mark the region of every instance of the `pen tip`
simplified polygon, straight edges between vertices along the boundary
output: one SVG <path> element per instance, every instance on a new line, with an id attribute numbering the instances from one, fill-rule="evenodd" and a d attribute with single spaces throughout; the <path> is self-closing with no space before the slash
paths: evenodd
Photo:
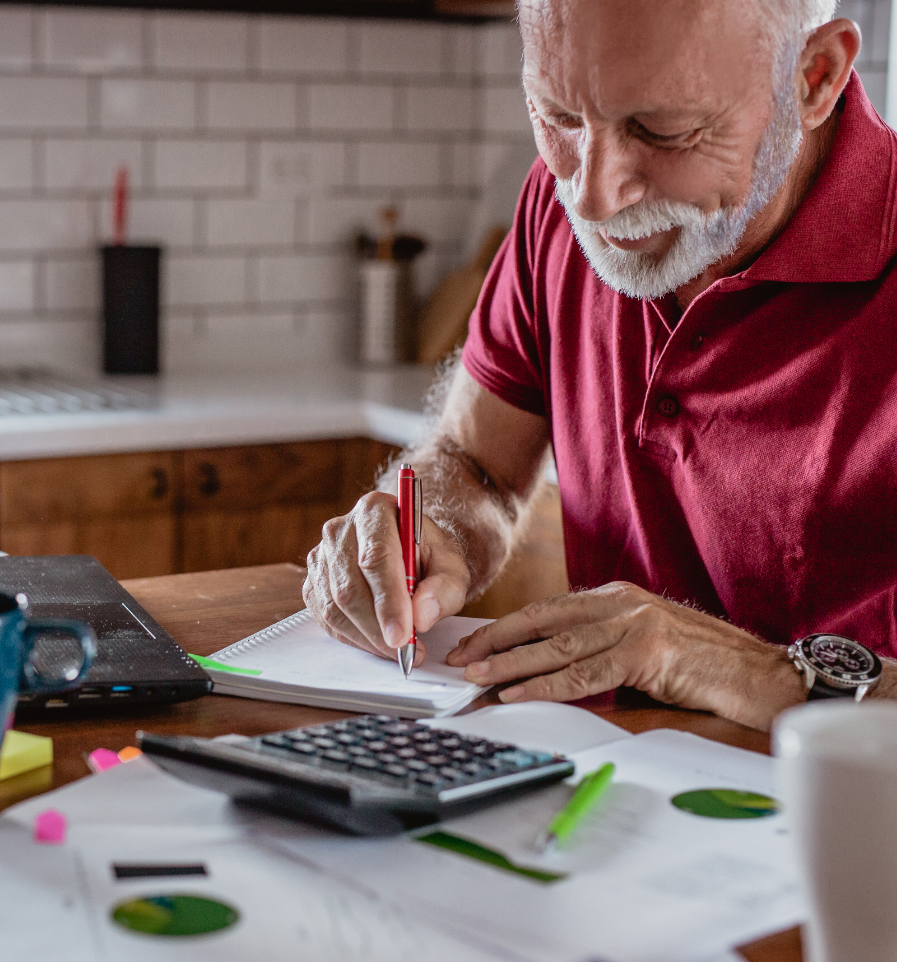
<path id="1" fill-rule="evenodd" d="M 406 645 L 399 649 L 397 653 L 400 666 L 403 672 L 404 678 L 407 680 L 411 672 L 414 658 L 414 646 L 410 645 Z"/>

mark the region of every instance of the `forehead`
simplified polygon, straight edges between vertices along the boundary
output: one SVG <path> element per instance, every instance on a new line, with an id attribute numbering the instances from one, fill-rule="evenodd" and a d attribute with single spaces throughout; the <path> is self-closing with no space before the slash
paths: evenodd
<path id="1" fill-rule="evenodd" d="M 564 106 L 581 112 L 593 107 L 607 114 L 637 110 L 713 110 L 744 99 L 752 91 L 769 88 L 771 56 L 766 25 L 754 0 L 520 0 L 520 21 L 524 47 L 524 81 L 530 89 L 562 100 Z"/>

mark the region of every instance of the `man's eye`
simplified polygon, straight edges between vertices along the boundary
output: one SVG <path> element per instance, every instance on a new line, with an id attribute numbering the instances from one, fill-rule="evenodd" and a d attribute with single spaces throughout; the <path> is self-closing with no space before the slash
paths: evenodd
<path id="1" fill-rule="evenodd" d="M 682 147 L 687 146 L 695 139 L 699 131 L 694 129 L 674 134 L 662 134 L 651 130 L 640 123 L 632 121 L 633 134 L 646 142 L 662 146 Z"/>
<path id="2" fill-rule="evenodd" d="M 582 123 L 580 118 L 575 115 L 560 112 L 554 112 L 546 110 L 541 110 L 530 100 L 528 106 L 531 114 L 546 124 L 553 127 L 568 129 L 572 129 L 580 127 Z"/>

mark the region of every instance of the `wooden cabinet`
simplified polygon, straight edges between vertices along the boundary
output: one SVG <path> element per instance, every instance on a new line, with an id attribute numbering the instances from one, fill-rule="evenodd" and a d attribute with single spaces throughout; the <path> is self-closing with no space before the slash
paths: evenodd
<path id="1" fill-rule="evenodd" d="M 290 560 L 301 562 L 319 540 L 323 522 L 339 513 L 342 503 L 334 481 L 340 477 L 341 445 L 337 440 L 288 444 L 247 446 L 184 452 L 183 571 L 197 571 Z"/>
<path id="2" fill-rule="evenodd" d="M 190 450 L 64 458 L 0 463 L 0 549 L 15 554 L 91 554 L 120 579 L 290 561 L 303 564 L 307 554 L 320 539 L 323 523 L 348 511 L 362 494 L 371 489 L 379 472 L 399 448 L 366 438 L 347 439 Z M 558 489 L 548 485 L 539 499 L 523 539 L 497 581 L 482 598 L 468 606 L 463 613 L 481 617 L 500 617 L 534 600 L 567 590 Z"/>
<path id="3" fill-rule="evenodd" d="M 95 556 L 119 579 L 287 561 L 303 563 L 309 550 L 319 541 L 322 525 L 330 518 L 348 510 L 373 483 L 378 469 L 398 448 L 368 439 L 348 439 L 167 452 L 155 452 L 0 463 L 0 549 L 16 554 L 50 554 L 83 553 Z"/>
<path id="4" fill-rule="evenodd" d="M 178 569 L 178 539 L 175 509 L 179 479 L 178 454 L 162 452 L 0 463 L 0 547 L 13 554 L 56 554 L 84 553 L 96 556 L 119 578 L 166 574 Z"/>

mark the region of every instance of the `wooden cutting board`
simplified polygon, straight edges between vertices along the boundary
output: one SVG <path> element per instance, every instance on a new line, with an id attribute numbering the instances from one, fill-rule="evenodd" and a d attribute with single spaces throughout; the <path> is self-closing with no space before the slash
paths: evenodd
<path id="1" fill-rule="evenodd" d="M 435 364 L 463 343 L 466 337 L 469 318 L 474 308 L 491 264 L 507 233 L 504 227 L 495 227 L 489 232 L 477 254 L 468 264 L 448 274 L 437 286 L 424 305 L 419 318 L 417 345 L 417 359 L 420 363 Z"/>

